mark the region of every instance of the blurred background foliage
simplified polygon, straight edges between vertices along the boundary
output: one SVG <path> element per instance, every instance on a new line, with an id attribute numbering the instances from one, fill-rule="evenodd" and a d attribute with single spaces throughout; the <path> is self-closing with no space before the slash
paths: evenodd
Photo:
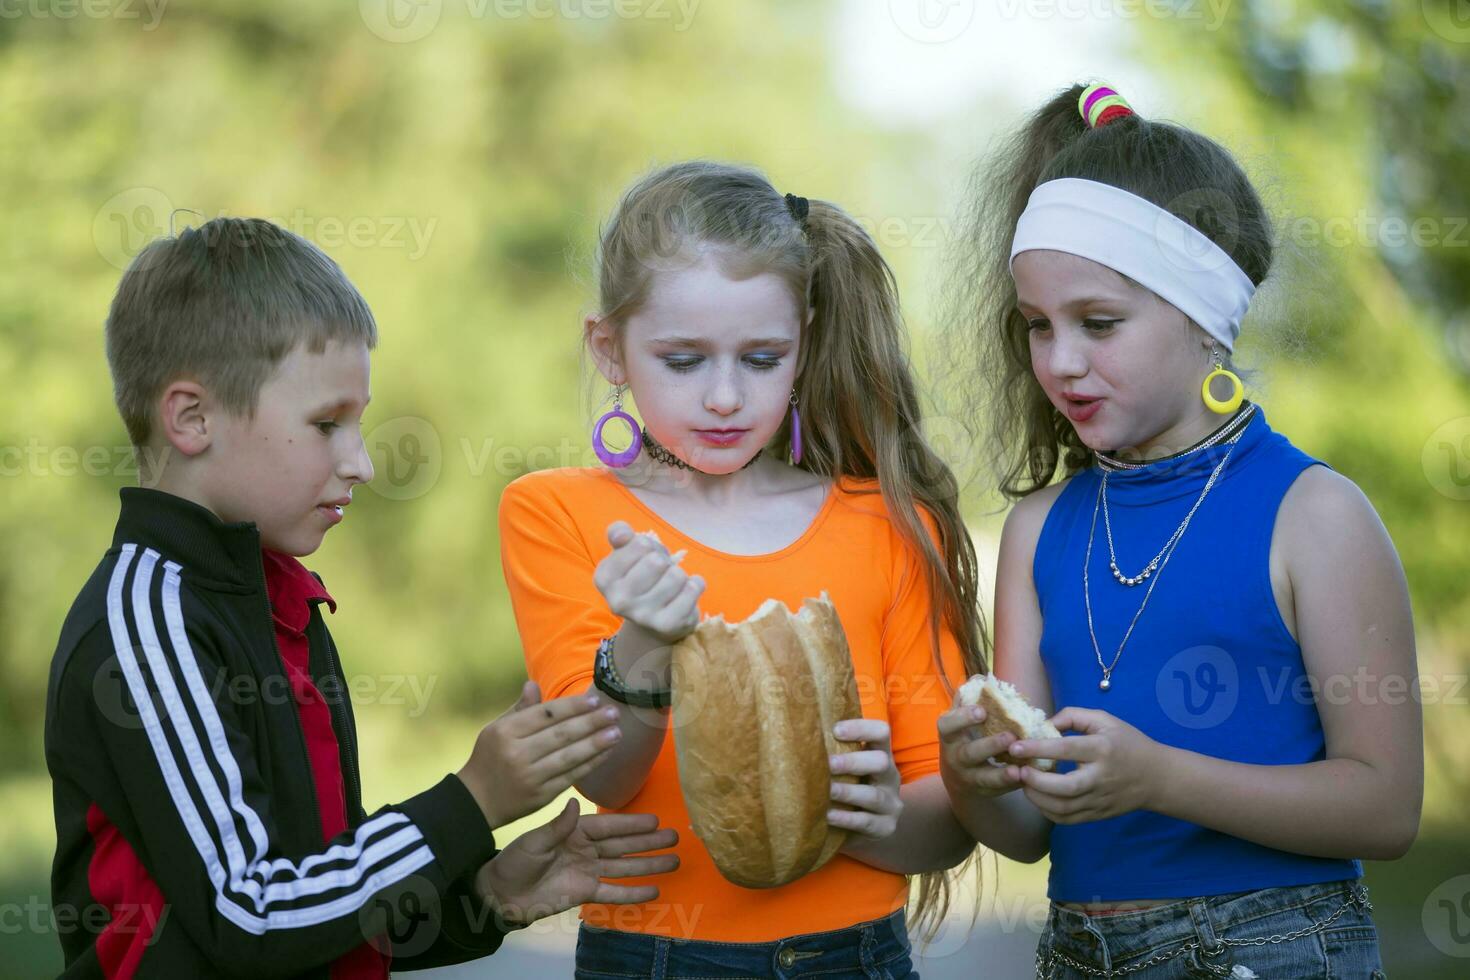
<path id="1" fill-rule="evenodd" d="M 53 836 L 41 737 L 49 657 L 68 604 L 110 540 L 118 488 L 134 482 L 102 352 L 101 326 L 122 266 L 150 238 L 167 233 L 171 209 L 269 217 L 323 246 L 366 294 L 382 329 L 366 430 L 380 476 L 313 560 L 342 606 L 331 625 L 365 687 L 358 690 L 370 808 L 459 765 L 475 729 L 510 703 L 524 672 L 497 556 L 496 502 L 503 485 L 532 468 L 591 464 L 578 324 L 591 305 L 590 260 L 598 224 L 629 180 L 654 164 L 698 156 L 756 163 L 783 189 L 839 202 L 870 226 L 900 276 L 920 368 L 945 355 L 935 342 L 956 199 L 975 156 L 1050 90 L 1091 75 L 1114 79 L 1142 111 L 1200 127 L 1238 151 L 1279 217 L 1283 259 L 1242 346 L 1275 426 L 1358 483 L 1376 505 L 1401 552 L 1414 600 L 1422 670 L 1441 693 L 1426 709 L 1429 780 L 1423 840 L 1405 861 L 1370 868 L 1389 948 L 1409 976 L 1459 976 L 1419 913 L 1449 868 L 1470 869 L 1462 815 L 1470 797 L 1465 674 L 1470 662 L 1470 357 L 1470 21 L 1455 3 L 1185 0 L 1144 4 L 1080 2 L 1069 19 L 1041 0 L 941 4 L 915 14 L 900 1 L 629 0 L 619 17 L 594 0 L 315 3 L 166 0 L 26 0 L 0 16 L 0 194 L 9 231 L 0 241 L 0 771 L 0 905 L 44 904 Z M 966 502 L 983 553 L 991 553 L 999 519 L 960 419 L 939 418 L 936 429 L 967 483 Z M 58 969 L 54 936 L 21 930 L 15 976 Z M 1001 886 L 1044 891 L 1044 869 L 1002 864 Z M 954 67 L 921 88 L 928 63 Z M 933 26 L 965 15 L 962 31 Z"/>

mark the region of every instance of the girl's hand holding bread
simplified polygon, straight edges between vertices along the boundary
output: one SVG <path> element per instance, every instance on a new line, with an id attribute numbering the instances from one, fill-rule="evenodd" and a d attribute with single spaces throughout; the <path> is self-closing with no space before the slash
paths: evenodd
<path id="1" fill-rule="evenodd" d="M 828 823 L 870 840 L 880 840 L 894 834 L 904 808 L 900 792 L 901 779 L 892 755 L 890 725 L 886 722 L 874 719 L 854 718 L 839 722 L 834 729 L 834 736 L 840 740 L 863 743 L 863 749 L 830 756 L 829 763 L 832 775 L 859 776 L 860 782 L 832 781 L 831 798 L 836 803 L 847 804 L 851 809 L 832 808 L 828 814 Z"/>
<path id="2" fill-rule="evenodd" d="M 1023 738 L 1038 739 L 1061 738 L 1059 731 L 1011 685 L 989 674 L 977 674 L 958 690 L 954 707 L 940 718 L 941 773 L 950 792 L 976 792 L 993 797 L 1003 795 L 1023 786 L 1021 768 L 1028 765 L 1047 772 L 1055 766 L 1050 758 L 1033 757 L 1024 759 L 1009 754 L 1010 746 Z"/>

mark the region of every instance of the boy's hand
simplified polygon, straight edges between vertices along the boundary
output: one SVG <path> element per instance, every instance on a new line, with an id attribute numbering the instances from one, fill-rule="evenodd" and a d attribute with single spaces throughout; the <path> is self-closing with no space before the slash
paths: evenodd
<path id="1" fill-rule="evenodd" d="M 658 816 L 651 814 L 578 814 L 578 802 L 571 798 L 557 818 L 520 836 L 482 867 L 476 878 L 476 891 L 503 919 L 512 924 L 526 924 L 583 903 L 632 904 L 651 901 L 659 896 L 657 887 L 615 885 L 602 882 L 600 878 L 628 878 L 671 872 L 680 865 L 676 854 L 629 856 L 675 846 L 679 837 L 674 829 L 658 829 Z"/>
<path id="2" fill-rule="evenodd" d="M 851 810 L 833 809 L 828 812 L 828 823 L 871 841 L 885 839 L 894 833 L 904 807 L 900 792 L 900 776 L 891 753 L 889 724 L 879 720 L 856 718 L 838 722 L 834 727 L 834 734 L 839 740 L 865 743 L 865 749 L 832 756 L 828 763 L 833 774 L 858 775 L 862 781 L 855 783 L 832 781 L 831 799 L 856 808 Z"/>
<path id="3" fill-rule="evenodd" d="M 596 692 L 562 698 L 542 704 L 539 686 L 529 681 L 524 685 L 520 699 L 507 711 L 480 731 L 468 763 L 457 773 L 480 806 L 492 830 L 538 810 L 599 765 L 621 736 L 618 708 L 604 707 Z"/>
<path id="4" fill-rule="evenodd" d="M 605 598 L 612 612 L 642 628 L 664 642 L 672 644 L 692 632 L 701 620 L 697 602 L 705 587 L 702 577 L 688 575 L 678 565 L 685 552 L 672 555 L 651 533 L 635 534 L 627 522 L 617 521 L 608 526 L 607 535 L 614 550 L 599 563 L 594 574 L 594 583 Z"/>
<path id="5" fill-rule="evenodd" d="M 940 717 L 938 724 L 940 740 L 940 771 L 946 788 L 952 797 L 965 793 L 997 798 L 1022 786 L 1021 767 L 1014 765 L 1001 766 L 992 763 L 990 759 L 1003 755 L 1016 738 L 1008 731 L 987 737 L 981 736 L 978 726 L 985 718 L 984 708 L 978 705 L 967 706 L 957 705 Z"/>

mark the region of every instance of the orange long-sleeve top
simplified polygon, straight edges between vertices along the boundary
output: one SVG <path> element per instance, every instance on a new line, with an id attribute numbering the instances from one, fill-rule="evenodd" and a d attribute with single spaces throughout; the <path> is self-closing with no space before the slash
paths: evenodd
<path id="1" fill-rule="evenodd" d="M 624 519 L 637 531 L 654 530 L 670 551 L 688 549 L 681 567 L 706 579 L 700 613 L 736 622 L 749 617 L 769 597 L 796 611 L 804 599 L 827 592 L 842 622 L 849 645 L 864 717 L 889 722 L 896 765 L 905 784 L 938 772 L 937 718 L 950 707 L 951 697 L 935 667 L 929 623 L 929 598 L 919 556 L 891 522 L 880 494 L 875 480 L 843 478 L 834 484 L 814 521 L 798 539 L 775 553 L 754 556 L 734 555 L 705 546 L 662 519 L 607 469 L 563 468 L 525 474 L 507 487 L 498 506 L 502 564 L 530 676 L 549 700 L 590 689 L 599 639 L 615 634 L 621 625 L 592 581 L 595 567 L 613 549 L 607 540 L 607 525 Z M 680 868 L 673 873 L 619 883 L 657 885 L 658 900 L 631 906 L 583 904 L 580 918 L 590 925 L 663 936 L 722 942 L 767 942 L 799 934 L 832 930 L 886 916 L 906 903 L 907 879 L 839 854 L 819 870 L 778 889 L 747 889 L 726 881 L 693 831 L 679 785 L 674 738 L 670 731 L 639 793 L 620 812 L 651 812 L 680 833 Z M 940 655 L 952 686 L 966 677 L 958 643 L 947 627 L 940 632 Z M 932 517 L 920 508 L 932 537 L 938 538 Z"/>

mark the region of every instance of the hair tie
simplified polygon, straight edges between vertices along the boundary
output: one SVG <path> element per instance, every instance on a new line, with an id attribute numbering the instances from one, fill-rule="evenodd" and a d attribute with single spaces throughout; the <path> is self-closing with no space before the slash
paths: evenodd
<path id="1" fill-rule="evenodd" d="M 1081 116 L 1091 129 L 1097 129 L 1118 119 L 1135 114 L 1128 102 L 1112 88 L 1103 84 L 1095 84 L 1086 88 L 1079 97 L 1078 106 Z"/>
<path id="2" fill-rule="evenodd" d="M 784 196 L 786 207 L 796 221 L 805 228 L 810 209 L 808 199 L 787 192 Z"/>

